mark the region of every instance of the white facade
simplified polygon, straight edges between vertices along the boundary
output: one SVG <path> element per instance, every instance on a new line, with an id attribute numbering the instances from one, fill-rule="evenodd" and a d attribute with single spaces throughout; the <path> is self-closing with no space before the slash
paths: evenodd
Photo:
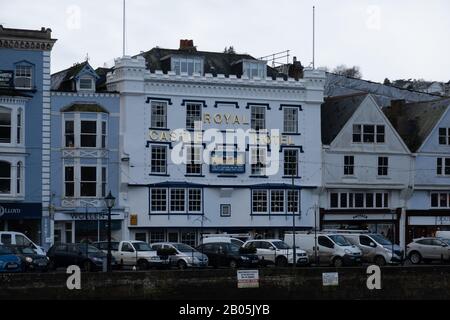
<path id="1" fill-rule="evenodd" d="M 152 73 L 145 68 L 145 60 L 140 56 L 136 58 L 125 57 L 116 61 L 114 73 L 108 76 L 108 89 L 120 92 L 121 124 L 121 182 L 119 203 L 128 208 L 130 215 L 130 238 L 157 240 L 182 241 L 193 244 L 200 232 L 245 232 L 264 233 L 276 236 L 281 232 L 293 228 L 292 213 L 288 209 L 295 209 L 295 205 L 288 206 L 287 201 L 297 202 L 295 194 L 299 191 L 300 213 L 295 216 L 295 226 L 302 228 L 314 228 L 314 209 L 318 204 L 318 189 L 322 183 L 321 159 L 320 106 L 323 101 L 324 71 L 306 70 L 304 78 L 298 81 L 278 79 L 277 80 L 218 75 L 214 78 L 211 74 L 189 76 L 158 72 Z M 254 147 L 253 142 L 245 141 L 244 150 L 233 151 L 235 158 L 246 159 L 244 172 L 212 173 L 210 164 L 201 163 L 201 173 L 194 175 L 187 173 L 186 164 L 176 162 L 175 154 L 181 144 L 171 138 L 175 129 L 186 129 L 187 105 L 201 105 L 199 109 L 203 133 L 202 141 L 196 144 L 209 162 L 211 152 L 208 140 L 209 129 L 216 129 L 221 133 L 234 129 L 249 130 L 252 123 L 252 110 L 258 110 L 265 114 L 265 126 L 268 130 L 279 129 L 278 137 L 273 135 L 269 146 L 269 140 L 260 141 L 260 147 L 267 147 L 267 158 L 272 158 L 272 164 L 281 164 L 274 174 L 256 176 L 252 173 L 249 154 Z M 292 189 L 292 175 L 284 175 L 284 153 L 286 149 L 295 150 L 297 171 Z M 284 132 L 284 108 L 297 109 L 297 132 L 288 134 Z M 264 190 L 277 201 L 267 201 L 267 211 L 263 205 L 258 206 L 257 212 L 252 211 L 252 198 L 264 194 Z M 152 159 L 161 151 L 160 147 L 167 151 L 167 163 L 157 167 Z M 161 123 L 155 120 L 156 105 L 162 105 L 166 113 L 163 128 L 158 127 Z M 201 191 L 201 205 L 196 207 L 190 191 L 194 195 Z M 162 194 L 168 199 L 163 205 L 151 200 Z M 180 201 L 172 203 L 171 197 L 185 197 L 184 206 Z M 226 148 L 235 144 L 226 142 Z"/>
<path id="2" fill-rule="evenodd" d="M 394 233 L 399 233 L 401 243 L 403 237 L 406 202 L 411 193 L 413 181 L 414 162 L 407 147 L 383 113 L 371 95 L 367 95 L 328 147 L 324 146 L 323 160 L 324 190 L 321 195 L 322 221 L 321 228 L 334 228 L 349 227 L 359 229 L 368 228 L 372 231 L 389 235 L 392 230 L 392 225 L 396 225 Z M 355 142 L 353 138 L 354 130 L 354 125 L 367 125 L 384 127 L 384 137 L 378 142 L 375 134 L 374 142 L 365 142 L 363 137 L 361 142 Z M 386 168 L 380 170 L 379 157 L 387 158 Z M 345 157 L 352 157 L 352 161 L 345 162 Z"/>

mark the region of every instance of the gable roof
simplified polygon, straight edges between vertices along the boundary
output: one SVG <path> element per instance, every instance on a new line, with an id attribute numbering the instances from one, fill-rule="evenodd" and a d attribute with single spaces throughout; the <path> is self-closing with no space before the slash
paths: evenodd
<path id="1" fill-rule="evenodd" d="M 410 103 L 406 104 L 403 100 L 393 101 L 391 106 L 382 108 L 382 110 L 412 152 L 414 152 L 418 150 L 430 134 L 450 105 L 450 98 L 436 100 L 425 102 Z"/>
<path id="2" fill-rule="evenodd" d="M 242 60 L 251 60 L 260 61 L 250 55 L 246 54 L 201 51 L 181 49 L 168 49 L 156 47 L 148 51 L 135 56 L 142 56 L 146 61 L 146 66 L 151 72 L 155 72 L 155 70 L 161 70 L 166 74 L 170 69 L 170 61 L 168 58 L 173 55 L 185 56 L 204 57 L 204 73 L 210 73 L 214 75 L 221 74 L 228 76 L 231 74 L 237 74 L 233 66 Z M 274 77 L 278 74 L 276 70 L 268 66 L 267 67 L 267 77 Z"/>
<path id="3" fill-rule="evenodd" d="M 357 93 L 352 95 L 338 96 L 325 98 L 325 102 L 321 106 L 321 125 L 322 143 L 325 145 L 329 145 L 336 137 L 364 100 L 369 95 L 366 93 Z"/>

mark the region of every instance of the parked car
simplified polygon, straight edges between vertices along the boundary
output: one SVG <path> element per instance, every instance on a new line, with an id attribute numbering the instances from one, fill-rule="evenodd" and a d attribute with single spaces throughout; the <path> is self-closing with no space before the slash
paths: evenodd
<path id="1" fill-rule="evenodd" d="M 18 256 L 21 260 L 22 267 L 23 271 L 36 271 L 45 272 L 48 270 L 49 260 L 48 256 L 38 254 L 31 248 L 28 246 L 8 246 L 14 254 Z"/>
<path id="2" fill-rule="evenodd" d="M 46 254 L 45 249 L 39 246 L 34 243 L 26 236 L 22 233 L 9 231 L 0 231 L 0 244 L 7 245 L 11 245 L 28 246 L 33 249 L 36 253 L 40 255 L 44 255 Z"/>
<path id="3" fill-rule="evenodd" d="M 242 267 L 254 267 L 258 266 L 259 260 L 257 254 L 243 253 L 241 249 L 242 247 L 238 245 L 233 243 L 221 242 L 209 242 L 201 245 L 197 248 L 197 250 L 207 255 L 209 262 L 209 264 L 215 267 L 226 266 L 231 268 Z"/>
<path id="4" fill-rule="evenodd" d="M 240 247 L 244 244 L 244 241 L 241 240 L 236 238 L 223 236 L 216 236 L 218 237 L 212 236 L 207 236 L 209 237 L 204 237 L 202 238 L 202 242 L 203 244 L 210 243 L 231 243 L 236 245 Z"/>
<path id="5" fill-rule="evenodd" d="M 0 272 L 20 272 L 22 271 L 22 267 L 21 260 L 18 256 L 14 254 L 12 250 L 6 246 L 2 245 L 0 245 Z"/>
<path id="6" fill-rule="evenodd" d="M 168 257 L 169 264 L 177 267 L 180 269 L 185 269 L 188 267 L 206 267 L 209 261 L 207 255 L 203 254 L 192 247 L 183 243 L 165 242 L 155 243 L 151 244 L 151 246 L 154 250 L 165 249 L 174 249 L 175 254 Z"/>
<path id="7" fill-rule="evenodd" d="M 366 262 L 373 263 L 383 267 L 386 263 L 395 264 L 403 263 L 404 257 L 404 252 L 399 245 L 393 243 L 380 234 L 366 233 L 342 233 L 343 236 L 351 243 L 357 246 L 362 252 L 362 260 Z"/>
<path id="8" fill-rule="evenodd" d="M 141 270 L 146 270 L 152 267 L 159 267 L 164 263 L 158 256 L 156 251 L 150 247 L 148 243 L 141 241 L 121 241 L 119 242 L 112 242 L 112 254 L 114 258 L 118 261 L 120 267 L 127 266 L 135 266 Z M 108 242 L 97 242 L 92 244 L 106 253 L 107 253 Z"/>
<path id="9" fill-rule="evenodd" d="M 75 244 L 57 244 L 52 246 L 49 250 L 47 254 L 50 261 L 49 265 L 49 269 L 55 269 L 59 267 L 67 267 L 71 265 L 76 265 L 88 272 L 90 271 L 101 270 L 106 262 L 106 254 L 94 246 L 82 243 Z M 116 262 L 113 256 L 112 265 L 115 268 Z"/>
<path id="10" fill-rule="evenodd" d="M 407 256 L 413 264 L 418 264 L 422 262 L 428 263 L 439 260 L 442 261 L 450 261 L 450 240 L 441 238 L 428 237 L 426 238 L 421 238 L 415 239 L 407 245 Z"/>
<path id="11" fill-rule="evenodd" d="M 306 252 L 300 248 L 296 248 L 296 260 L 293 259 L 293 248 L 283 241 L 278 239 L 259 239 L 257 240 L 249 240 L 244 243 L 243 248 L 256 248 L 256 253 L 262 265 L 273 264 L 277 266 L 283 267 L 293 263 L 295 260 L 296 265 L 309 265 L 309 260 Z"/>
<path id="12" fill-rule="evenodd" d="M 311 261 L 317 256 L 319 264 L 324 263 L 332 265 L 336 267 L 341 267 L 345 265 L 356 265 L 361 263 L 362 254 L 360 249 L 351 243 L 341 235 L 337 234 L 328 234 L 321 232 L 316 234 L 312 233 L 295 232 L 295 240 L 296 246 L 306 251 Z M 285 240 L 289 245 L 293 245 L 293 233 L 285 233 Z"/>

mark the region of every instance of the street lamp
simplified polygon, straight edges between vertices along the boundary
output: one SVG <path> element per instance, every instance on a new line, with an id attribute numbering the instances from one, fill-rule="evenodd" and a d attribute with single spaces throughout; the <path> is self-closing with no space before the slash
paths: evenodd
<path id="1" fill-rule="evenodd" d="M 107 232 L 108 240 L 107 263 L 107 272 L 111 272 L 111 264 L 112 260 L 111 247 L 111 210 L 115 203 L 115 198 L 116 197 L 112 196 L 111 191 L 109 191 L 108 195 L 104 198 L 105 204 L 108 209 L 108 234 Z"/>

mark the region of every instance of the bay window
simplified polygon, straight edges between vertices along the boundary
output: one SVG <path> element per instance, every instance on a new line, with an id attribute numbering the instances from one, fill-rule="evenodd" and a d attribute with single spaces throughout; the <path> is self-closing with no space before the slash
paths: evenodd
<path id="1" fill-rule="evenodd" d="M 150 188 L 150 213 L 157 214 L 168 214 L 172 213 L 177 214 L 198 214 L 202 212 L 202 195 L 203 193 L 201 188 Z"/>
<path id="2" fill-rule="evenodd" d="M 11 163 L 9 162 L 4 161 L 0 161 L 0 194 L 11 194 Z"/>
<path id="3" fill-rule="evenodd" d="M 64 197 L 73 197 L 78 198 L 83 197 L 98 198 L 102 198 L 106 196 L 107 184 L 107 167 L 103 165 L 89 165 L 78 164 L 74 165 L 66 165 L 64 168 Z"/>
<path id="4" fill-rule="evenodd" d="M 294 214 L 298 214 L 300 207 L 300 195 L 299 190 L 281 189 L 256 189 L 252 191 L 251 195 L 252 209 L 252 214 Z"/>
<path id="5" fill-rule="evenodd" d="M 107 148 L 107 136 L 108 132 L 107 121 L 107 115 L 104 113 L 91 114 L 87 113 L 84 114 L 80 113 L 65 113 L 63 123 L 63 144 L 65 148 Z"/>
<path id="6" fill-rule="evenodd" d="M 23 160 L 9 159 L 7 160 L 0 160 L 0 195 L 5 196 L 10 196 L 14 197 L 19 196 L 23 196 L 24 186 L 24 171 Z"/>

